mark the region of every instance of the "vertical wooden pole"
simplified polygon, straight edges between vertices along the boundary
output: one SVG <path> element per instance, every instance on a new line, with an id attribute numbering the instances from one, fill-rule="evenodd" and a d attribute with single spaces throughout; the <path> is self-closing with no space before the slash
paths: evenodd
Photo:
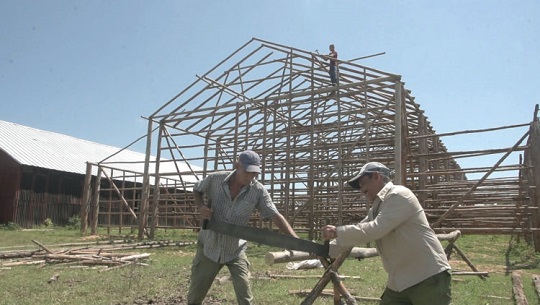
<path id="1" fill-rule="evenodd" d="M 532 175 L 532 179 L 531 179 L 534 184 L 529 186 L 529 195 L 531 202 L 531 207 L 540 207 L 540 123 L 536 115 L 538 108 L 538 104 L 536 109 L 534 121 L 531 123 L 530 132 L 529 144 L 530 150 L 530 163 Z M 534 244 L 536 252 L 540 252 L 540 234 L 538 231 L 534 231 L 533 234 Z M 535 214 L 533 218 L 533 224 L 537 227 L 540 223 L 540 212 L 537 208 Z"/>
<path id="2" fill-rule="evenodd" d="M 404 172 L 404 166 L 403 159 L 404 149 L 403 145 L 404 141 L 403 136 L 403 126 L 405 119 L 404 108 L 402 96 L 402 82 L 398 79 L 395 84 L 395 97 L 394 95 L 395 103 L 395 152 L 394 156 L 395 162 L 395 174 L 394 181 L 396 184 L 405 185 Z"/>
<path id="3" fill-rule="evenodd" d="M 99 165 L 96 178 L 93 195 L 92 198 L 92 206 L 91 204 L 92 213 L 91 234 L 93 235 L 97 234 L 98 219 L 99 213 L 100 192 L 101 174 L 102 169 Z"/>
<path id="4" fill-rule="evenodd" d="M 148 121 L 147 137 L 145 161 L 144 169 L 143 184 L 142 189 L 143 187 L 141 202 L 141 206 L 139 212 L 139 222 L 138 239 L 143 239 L 147 223 L 147 213 L 148 209 L 150 192 L 149 179 L 149 169 L 151 153 L 152 129 L 153 122 L 153 118 L 151 116 Z"/>
<path id="5" fill-rule="evenodd" d="M 315 163 L 316 154 L 315 143 L 316 139 L 315 134 L 315 125 L 316 115 L 315 113 L 317 108 L 315 105 L 315 94 L 313 91 L 315 90 L 314 77 L 314 62 L 312 59 L 311 64 L 311 71 L 310 75 L 311 79 L 310 87 L 311 91 L 310 100 L 311 107 L 310 108 L 310 122 L 311 122 L 309 134 L 309 141 L 310 149 L 309 153 L 310 157 L 309 162 L 309 167 L 308 190 L 309 198 L 307 204 L 311 204 L 309 216 L 310 219 L 309 224 L 309 235 L 308 233 L 310 239 L 316 239 L 316 228 L 318 220 L 319 219 L 315 219 L 314 211 L 315 199 L 315 191 L 316 183 L 315 174 L 316 176 Z"/>
<path id="6" fill-rule="evenodd" d="M 166 127 L 162 124 L 160 124 L 159 132 L 158 136 L 156 154 L 155 170 L 153 194 L 152 201 L 151 220 L 149 238 L 153 239 L 155 235 L 155 231 L 158 224 L 158 212 L 160 200 L 160 172 L 161 146 L 162 136 L 165 132 Z"/>
<path id="7" fill-rule="evenodd" d="M 85 236 L 88 225 L 88 205 L 90 197 L 91 187 L 92 167 L 91 163 L 87 162 L 85 179 L 83 189 L 83 197 L 81 203 L 80 219 L 81 223 L 81 235 Z"/>
<path id="8" fill-rule="evenodd" d="M 338 143 L 337 178 L 337 193 L 338 215 L 338 219 L 337 224 L 342 225 L 344 221 L 343 216 L 343 190 L 341 181 L 343 181 L 343 158 L 345 157 L 343 153 L 344 152 L 343 145 L 343 127 L 341 122 L 346 120 L 342 113 L 342 108 L 339 90 L 334 93 L 335 100 L 337 104 L 337 114 L 338 118 L 337 122 L 338 138 Z M 339 87 L 339 84 L 336 86 Z"/>
<path id="9" fill-rule="evenodd" d="M 428 152 L 428 139 L 424 137 L 419 140 L 419 152 L 420 156 L 418 162 L 418 173 L 428 173 L 428 162 L 426 156 Z M 418 118 L 418 129 L 419 135 L 427 135 L 427 124 L 425 116 L 421 112 Z M 420 190 L 425 190 L 427 183 L 427 175 L 420 175 L 418 182 L 417 189 Z M 426 204 L 425 202 L 428 195 L 424 192 L 419 192 L 418 197 L 419 201 L 422 207 L 426 208 Z"/>

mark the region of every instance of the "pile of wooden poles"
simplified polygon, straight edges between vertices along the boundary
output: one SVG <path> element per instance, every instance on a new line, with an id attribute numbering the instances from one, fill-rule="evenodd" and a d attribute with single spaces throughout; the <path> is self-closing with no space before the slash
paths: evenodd
<path id="1" fill-rule="evenodd" d="M 61 264 L 75 268 L 97 266 L 103 266 L 98 272 L 103 272 L 131 265 L 138 265 L 143 266 L 147 265 L 144 261 L 149 258 L 150 253 L 141 253 L 118 251 L 117 250 L 148 248 L 171 246 L 170 242 L 137 243 L 98 245 L 92 247 L 88 246 L 80 247 L 76 249 L 65 249 L 53 250 L 51 246 L 47 246 L 36 240 L 31 241 L 40 248 L 35 250 L 27 250 L 0 252 L 0 269 L 9 269 L 14 266 L 29 265 Z M 179 243 L 173 243 L 175 246 Z"/>

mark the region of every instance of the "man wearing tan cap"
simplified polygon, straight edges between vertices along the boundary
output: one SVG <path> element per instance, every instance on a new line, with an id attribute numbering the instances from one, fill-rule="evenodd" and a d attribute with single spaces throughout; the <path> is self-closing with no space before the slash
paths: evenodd
<path id="1" fill-rule="evenodd" d="M 244 226 L 248 224 L 250 217 L 256 209 L 263 219 L 270 219 L 283 233 L 298 237 L 288 222 L 278 211 L 265 187 L 256 179 L 261 170 L 261 160 L 259 155 L 250 149 L 239 154 L 233 172 L 219 172 L 211 174 L 195 184 L 193 191 L 195 202 L 203 219 L 220 221 Z M 246 241 L 238 238 L 226 235 L 210 230 L 200 230 L 198 238 L 197 251 L 192 263 L 189 289 L 187 298 L 190 305 L 201 304 L 206 296 L 216 276 L 223 266 L 227 266 L 230 272 L 238 304 L 245 305 L 252 304 L 253 298 L 249 277 L 249 263 L 245 252 L 246 248 Z M 208 199 L 209 206 L 204 204 L 203 195 Z"/>
<path id="2" fill-rule="evenodd" d="M 442 246 L 428 222 L 423 209 L 414 193 L 406 187 L 399 185 L 394 185 L 390 180 L 390 170 L 383 164 L 376 162 L 369 162 L 363 166 L 358 174 L 347 182 L 354 189 L 358 189 L 372 204 L 367 216 L 359 223 L 351 225 L 337 226 L 328 225 L 322 228 L 322 235 L 325 240 L 332 240 L 330 244 L 330 255 L 335 257 L 343 250 L 357 245 L 375 241 L 377 250 L 382 260 L 384 267 L 388 274 L 387 284 L 382 296 L 380 304 L 385 305 L 397 304 L 404 305 L 448 305 L 451 301 L 451 269 Z"/>

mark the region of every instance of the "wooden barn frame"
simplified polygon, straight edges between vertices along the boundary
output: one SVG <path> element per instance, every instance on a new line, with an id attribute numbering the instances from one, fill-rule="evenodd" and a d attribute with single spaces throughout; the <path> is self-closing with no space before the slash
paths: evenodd
<path id="1" fill-rule="evenodd" d="M 138 215 L 139 238 L 146 232 L 151 236 L 156 228 L 172 226 L 165 218 L 182 217 L 180 228 L 199 228 L 190 193 L 194 182 L 181 179 L 189 174 L 197 180 L 214 171 L 230 170 L 239 152 L 245 149 L 253 149 L 263 157 L 263 170 L 258 179 L 266 186 L 278 208 L 298 232 L 307 232 L 310 239 L 317 238 L 319 228 L 327 223 L 346 224 L 362 219 L 370 207 L 361 194 L 347 187 L 345 182 L 368 161 L 382 162 L 394 170 L 394 182 L 408 186 L 416 193 L 434 229 L 440 233 L 459 230 L 464 234 L 521 234 L 540 250 L 538 209 L 540 180 L 540 132 L 537 104 L 531 121 L 508 126 L 437 134 L 399 75 L 388 73 L 358 64 L 356 60 L 339 60 L 339 84 L 332 87 L 328 74 L 328 64 L 321 54 L 253 38 L 207 72 L 149 116 L 146 156 Z M 492 137 L 507 130 L 518 130 L 524 134 L 507 147 L 452 152 L 447 149 L 441 138 L 470 134 Z M 465 167 L 458 160 L 487 157 L 495 161 L 488 165 Z M 159 169 L 180 163 L 196 165 L 187 169 L 167 172 Z M 272 227 L 254 216 L 252 225 Z"/>

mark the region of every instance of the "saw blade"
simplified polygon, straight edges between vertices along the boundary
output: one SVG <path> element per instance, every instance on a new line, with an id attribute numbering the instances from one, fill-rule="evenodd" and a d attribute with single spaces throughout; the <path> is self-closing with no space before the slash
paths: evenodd
<path id="1" fill-rule="evenodd" d="M 294 237 L 289 235 L 276 232 L 266 229 L 238 225 L 214 220 L 208 221 L 208 223 L 206 228 L 216 232 L 253 242 L 286 249 L 291 250 L 301 251 L 314 254 L 323 257 L 328 257 L 329 247 L 327 244 L 324 245 Z"/>

